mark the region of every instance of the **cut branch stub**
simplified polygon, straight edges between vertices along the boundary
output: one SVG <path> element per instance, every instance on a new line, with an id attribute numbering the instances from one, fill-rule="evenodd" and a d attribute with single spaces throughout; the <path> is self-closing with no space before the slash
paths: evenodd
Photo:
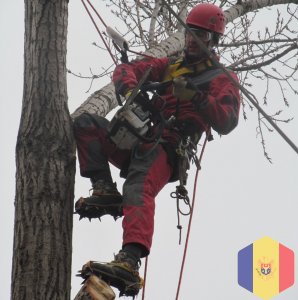
<path id="1" fill-rule="evenodd" d="M 96 276 L 95 275 L 91 275 L 85 280 L 84 284 L 74 299 L 75 300 L 114 300 L 116 296 L 114 292 L 108 284 Z"/>

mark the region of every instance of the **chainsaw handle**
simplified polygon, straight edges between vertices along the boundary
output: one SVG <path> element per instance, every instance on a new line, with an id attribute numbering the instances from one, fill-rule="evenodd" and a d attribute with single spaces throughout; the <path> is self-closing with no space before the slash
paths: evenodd
<path id="1" fill-rule="evenodd" d="M 145 84 L 140 88 L 142 92 L 152 91 L 154 90 L 158 90 L 166 87 L 172 83 L 172 81 L 167 81 L 165 82 L 150 82 Z"/>

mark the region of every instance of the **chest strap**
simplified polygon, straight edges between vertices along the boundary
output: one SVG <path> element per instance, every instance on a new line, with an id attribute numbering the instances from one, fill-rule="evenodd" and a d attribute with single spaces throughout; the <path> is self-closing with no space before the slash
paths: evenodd
<path id="1" fill-rule="evenodd" d="M 211 69 L 213 66 L 211 61 L 209 60 L 196 64 L 188 66 L 184 66 L 182 65 L 184 61 L 183 58 L 179 58 L 175 63 L 169 65 L 166 71 L 163 79 L 162 82 L 166 82 L 171 81 L 175 78 L 183 75 L 190 74 L 199 74 L 208 69 Z"/>

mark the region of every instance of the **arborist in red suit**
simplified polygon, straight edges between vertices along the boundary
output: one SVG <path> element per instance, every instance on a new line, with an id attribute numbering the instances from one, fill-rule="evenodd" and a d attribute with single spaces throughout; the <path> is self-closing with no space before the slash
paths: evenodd
<path id="1" fill-rule="evenodd" d="M 151 143 L 139 142 L 130 147 L 121 145 L 111 138 L 109 121 L 102 117 L 85 113 L 75 119 L 74 125 L 81 175 L 90 178 L 93 186 L 93 193 L 91 197 L 81 198 L 76 202 L 76 210 L 81 216 L 94 217 L 110 213 L 116 217 L 123 216 L 123 247 L 110 264 L 93 263 L 87 267 L 118 288 L 122 294 L 135 296 L 143 284 L 138 274 L 140 258 L 147 256 L 150 252 L 154 227 L 155 197 L 168 182 L 177 180 L 177 147 L 187 135 L 195 145 L 210 126 L 221 135 L 229 134 L 238 124 L 240 98 L 238 89 L 230 79 L 214 65 L 205 52 L 200 48 L 191 34 L 186 31 L 184 56 L 178 59 L 166 58 L 150 58 L 119 65 L 115 69 L 113 76 L 116 92 L 127 99 L 147 70 L 151 70 L 145 82 L 167 82 L 158 92 L 159 96 L 151 101 L 153 108 L 162 114 L 163 120 L 172 125 L 163 127 L 159 138 Z M 186 22 L 190 29 L 197 35 L 210 51 L 217 45 L 225 27 L 224 12 L 218 7 L 211 4 L 198 4 L 189 13 Z M 109 166 L 109 162 L 121 169 L 121 175 L 126 178 L 121 196 L 113 182 Z M 158 131 L 159 122 L 153 124 L 146 134 Z M 237 81 L 237 76 L 231 71 L 231 76 Z M 140 93 L 136 98 L 143 98 Z"/>

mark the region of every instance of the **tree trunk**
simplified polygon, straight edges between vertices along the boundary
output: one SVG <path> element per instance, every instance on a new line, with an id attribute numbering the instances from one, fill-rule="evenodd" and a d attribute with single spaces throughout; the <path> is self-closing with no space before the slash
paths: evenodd
<path id="1" fill-rule="evenodd" d="M 40 299 L 59 300 L 70 299 L 71 260 L 72 246 L 72 223 L 74 188 L 75 162 L 75 145 L 72 130 L 72 124 L 67 105 L 66 64 L 66 45 L 68 14 L 68 0 L 57 1 L 49 0 L 25 0 L 25 12 L 24 87 L 21 119 L 16 148 L 16 189 L 12 279 L 12 290 L 11 299 L 19 300 Z"/>

